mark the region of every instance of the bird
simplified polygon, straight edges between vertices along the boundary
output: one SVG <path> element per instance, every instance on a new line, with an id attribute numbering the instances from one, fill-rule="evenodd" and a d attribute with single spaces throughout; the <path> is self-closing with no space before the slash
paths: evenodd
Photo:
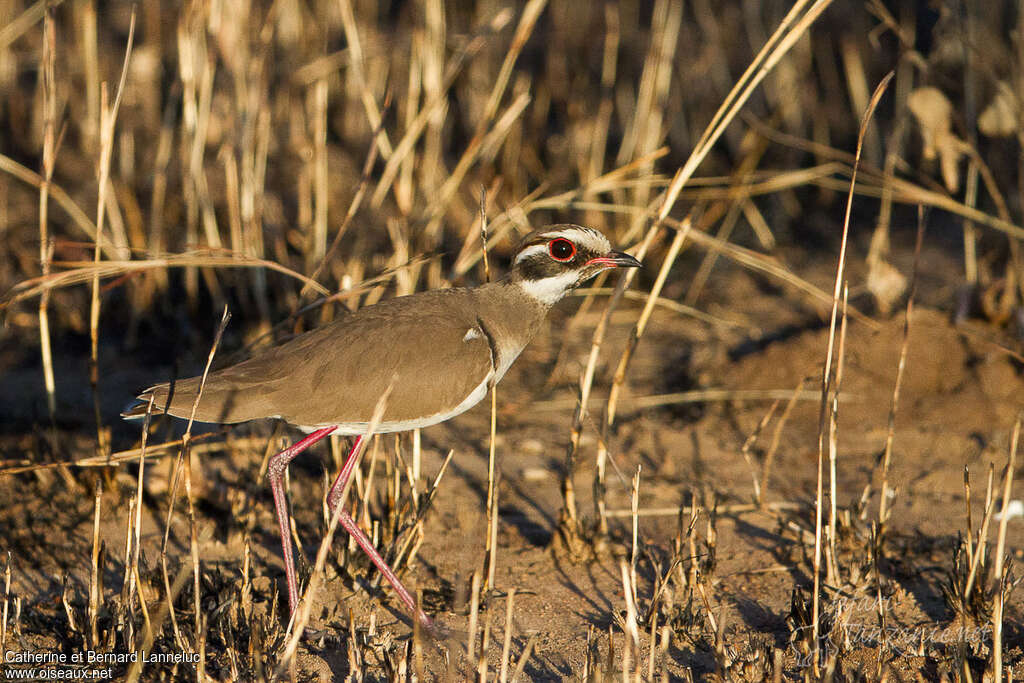
<path id="1" fill-rule="evenodd" d="M 476 406 L 503 376 L 544 323 L 548 311 L 569 292 L 606 269 L 640 267 L 642 263 L 627 253 L 613 250 L 608 239 L 597 229 L 571 224 L 557 224 L 531 231 L 520 240 L 504 278 L 474 287 L 437 289 L 389 299 L 357 310 L 234 365 L 197 377 L 151 386 L 136 397 L 138 402 L 121 415 L 126 419 L 139 419 L 149 412 L 188 419 L 193 411 L 196 422 L 230 424 L 269 418 L 281 419 L 308 435 L 269 459 L 267 472 L 280 532 L 290 614 L 294 616 L 299 600 L 283 479 L 289 462 L 328 434 L 355 436 L 354 446 L 327 494 L 328 507 L 393 588 L 408 610 L 432 633 L 435 626 L 349 514 L 338 507 L 381 396 L 390 391 L 373 433 L 393 433 L 428 427 L 448 420 Z"/>

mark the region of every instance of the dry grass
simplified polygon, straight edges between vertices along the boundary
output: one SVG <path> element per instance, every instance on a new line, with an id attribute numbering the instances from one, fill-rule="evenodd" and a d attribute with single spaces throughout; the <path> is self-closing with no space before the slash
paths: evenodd
<path id="1" fill-rule="evenodd" d="M 865 3 L 560 2 L 383 4 L 356 0 L 64 2 L 17 0 L 0 5 L 0 372 L 13 395 L 0 398 L 0 563 L 4 564 L 0 658 L 11 653 L 103 653 L 114 678 L 133 680 L 540 680 L 1020 679 L 1024 674 L 1019 584 L 1020 521 L 1011 518 L 1021 418 L 1024 141 L 1018 83 L 1024 78 L 1024 16 L 1010 3 L 933 8 Z M 116 416 L 132 390 L 177 373 L 177 363 L 198 371 L 388 297 L 498 278 L 517 235 L 551 221 L 595 226 L 650 267 L 589 288 L 556 314 L 554 341 L 519 363 L 528 368 L 491 395 L 489 420 L 459 422 L 459 431 L 367 440 L 346 507 L 396 571 L 415 574 L 419 602 L 452 629 L 436 641 L 391 610 L 388 590 L 350 539 L 334 538 L 338 517 L 327 512 L 327 473 L 297 472 L 289 485 L 303 597 L 294 625 L 283 615 L 276 541 L 263 542 L 265 461 L 289 435 L 261 426 L 196 434 L 147 417 L 141 432 Z M 917 320 L 920 308 L 941 309 L 953 322 L 967 382 L 990 388 L 993 363 L 1017 386 L 982 407 L 945 403 L 949 422 L 982 411 L 983 428 L 940 433 L 984 445 L 952 456 L 967 520 L 917 518 L 905 492 L 933 474 L 929 449 L 915 458 L 912 424 L 933 397 L 913 393 L 923 355 L 956 351 L 928 346 Z M 780 386 L 726 386 L 714 379 L 765 347 L 827 328 L 811 356 L 787 358 L 795 374 Z M 894 310 L 900 326 L 898 350 L 870 385 L 847 388 Z M 539 556 L 508 519 L 533 506 L 544 521 L 546 540 Z M 888 419 L 869 426 L 869 456 L 848 416 L 866 404 L 888 405 Z M 684 478 L 677 470 L 711 441 L 723 444 L 709 473 Z M 943 606 L 910 613 L 893 598 L 927 584 Z M 465 547 L 450 542 L 478 497 L 482 518 Z M 116 656 L 143 653 L 185 657 L 178 664 L 118 661 Z M 986 495 L 972 493 L 969 471 L 988 468 Z M 924 635 L 929 627 L 958 634 L 941 647 Z M 524 434 L 543 443 L 544 458 L 529 459 Z M 803 406 L 817 400 L 817 430 L 801 417 Z M 749 600 L 766 606 L 760 620 L 736 608 Z M 820 391 L 807 392 L 809 371 L 822 378 Z M 334 470 L 342 445 L 331 439 Z"/>

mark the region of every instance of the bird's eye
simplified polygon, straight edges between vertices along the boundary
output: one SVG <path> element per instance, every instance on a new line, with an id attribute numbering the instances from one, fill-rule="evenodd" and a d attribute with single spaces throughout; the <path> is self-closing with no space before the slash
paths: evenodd
<path id="1" fill-rule="evenodd" d="M 549 244 L 549 253 L 556 261 L 565 262 L 571 260 L 575 255 L 576 251 L 576 247 L 570 240 L 562 238 L 553 239 Z"/>

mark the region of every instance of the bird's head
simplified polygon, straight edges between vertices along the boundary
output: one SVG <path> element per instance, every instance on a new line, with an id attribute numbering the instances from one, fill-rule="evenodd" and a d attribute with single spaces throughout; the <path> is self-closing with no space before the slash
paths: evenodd
<path id="1" fill-rule="evenodd" d="M 641 262 L 626 253 L 613 250 L 607 238 L 597 230 L 570 224 L 548 226 L 527 234 L 517 247 L 509 275 L 509 279 L 520 286 L 529 295 L 543 305 L 550 306 L 560 300 L 566 293 L 607 269 L 621 267 L 641 267 Z"/>

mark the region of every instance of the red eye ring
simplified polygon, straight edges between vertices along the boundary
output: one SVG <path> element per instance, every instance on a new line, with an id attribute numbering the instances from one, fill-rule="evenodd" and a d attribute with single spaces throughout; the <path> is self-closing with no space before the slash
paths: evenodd
<path id="1" fill-rule="evenodd" d="M 548 245 L 549 254 L 555 260 L 561 262 L 567 262 L 573 259 L 576 254 L 576 247 L 574 243 L 567 239 L 563 238 L 557 238 L 550 241 Z"/>

